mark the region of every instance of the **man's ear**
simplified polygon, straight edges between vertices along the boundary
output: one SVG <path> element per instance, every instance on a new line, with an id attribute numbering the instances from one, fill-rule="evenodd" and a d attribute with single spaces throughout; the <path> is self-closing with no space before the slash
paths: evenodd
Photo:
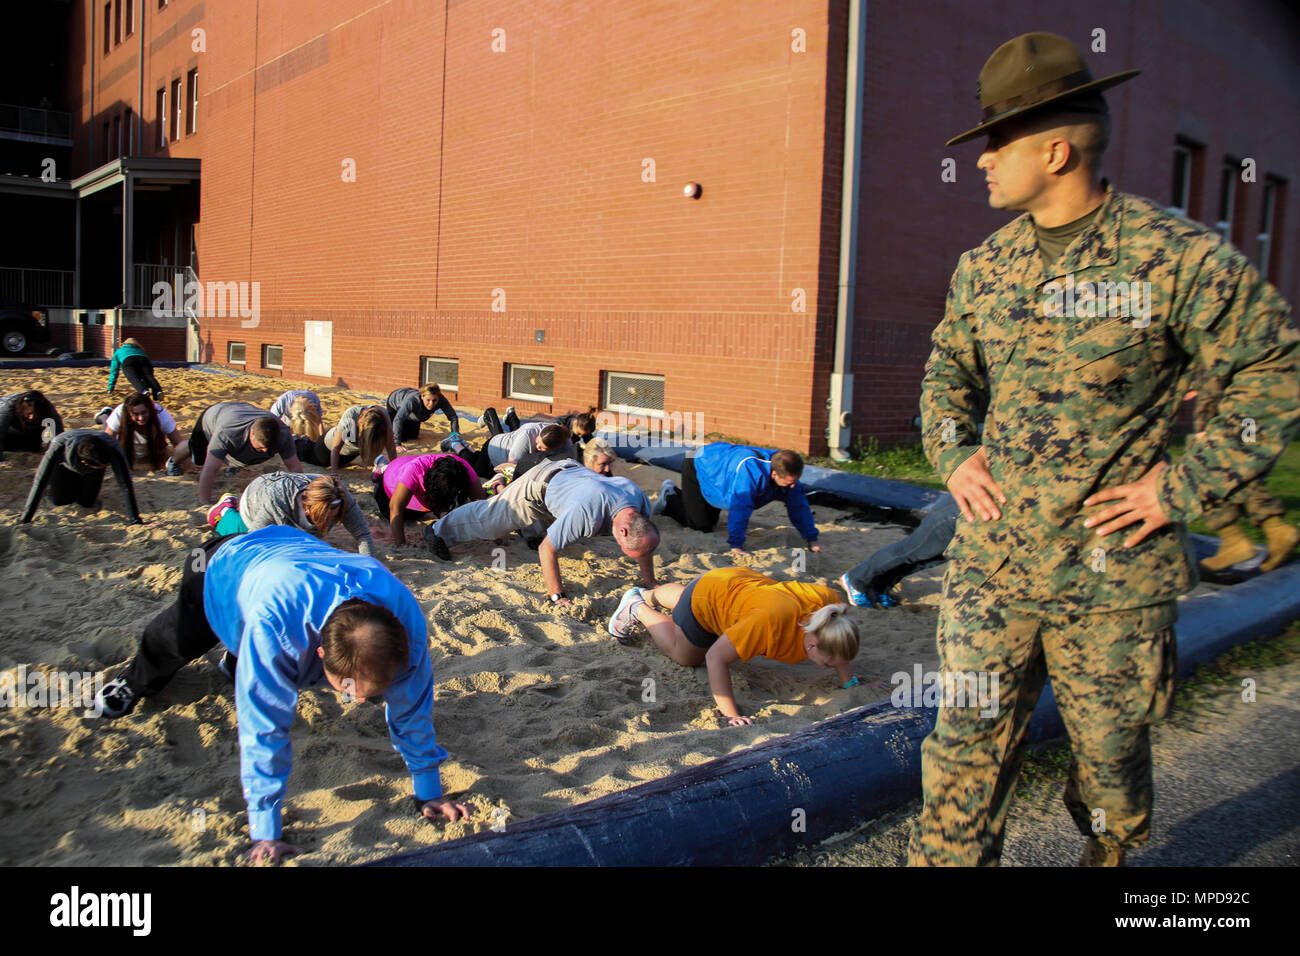
<path id="1" fill-rule="evenodd" d="M 323 647 L 318 646 L 317 651 L 318 657 L 323 660 L 324 654 Z"/>

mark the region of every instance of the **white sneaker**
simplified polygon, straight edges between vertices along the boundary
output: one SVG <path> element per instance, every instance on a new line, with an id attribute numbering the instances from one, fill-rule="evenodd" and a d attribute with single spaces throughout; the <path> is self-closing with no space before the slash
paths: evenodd
<path id="1" fill-rule="evenodd" d="M 641 587 L 634 587 L 625 593 L 608 623 L 608 631 L 622 644 L 627 644 L 633 627 L 636 623 L 635 610 L 641 604 L 645 603 Z"/>
<path id="2" fill-rule="evenodd" d="M 665 479 L 663 483 L 657 500 L 653 503 L 652 510 L 652 516 L 656 516 L 663 513 L 666 509 L 668 496 L 677 493 L 677 487 L 671 479 Z"/>
<path id="3" fill-rule="evenodd" d="M 372 480 L 378 481 L 383 474 L 390 461 L 385 454 L 381 453 L 376 457 L 372 474 Z"/>

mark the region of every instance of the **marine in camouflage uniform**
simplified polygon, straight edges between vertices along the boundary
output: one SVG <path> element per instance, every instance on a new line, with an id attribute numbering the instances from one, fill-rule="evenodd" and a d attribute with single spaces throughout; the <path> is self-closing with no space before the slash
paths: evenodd
<path id="1" fill-rule="evenodd" d="M 1032 217 L 1021 216 L 960 257 L 922 385 L 923 440 L 928 458 L 945 480 L 980 451 L 1006 501 L 997 520 L 959 520 L 944 581 L 937 643 L 943 672 L 995 672 L 999 675 L 997 715 L 984 718 L 979 707 L 942 706 L 922 750 L 924 808 L 912 831 L 911 864 L 993 865 L 1000 859 L 1004 824 L 1021 761 L 1028 720 L 1050 674 L 1074 755 L 1064 799 L 1089 848 L 1113 863 L 1148 839 L 1152 800 L 1149 725 L 1168 711 L 1176 668 L 1175 599 L 1197 583 L 1184 523 L 1265 472 L 1282 452 L 1300 416 L 1300 336 L 1288 321 L 1286 305 L 1248 262 L 1214 233 L 1145 200 L 1117 192 L 1103 183 L 1104 197 L 1094 217 L 1051 267 L 1044 263 Z M 1137 525 L 1101 537 L 1084 522 L 1112 506 L 1085 499 L 1140 480 L 1150 483 L 1167 520 L 1131 547 L 1122 547 Z M 1222 393 L 1205 441 L 1193 444 L 1179 464 L 1161 469 L 1183 393 L 1177 386 L 1195 356 L 1209 385 Z M 1149 282 L 1149 312 L 1110 295 Z M 1059 40 L 1083 63 L 1067 40 L 1032 33 L 1000 48 L 1028 39 L 1030 54 Z M 987 122 L 956 142 L 988 128 L 991 59 L 980 75 Z M 1081 283 L 1117 282 L 1091 301 Z M 1255 420 L 1255 442 L 1241 441 L 1245 418 Z M 975 419 L 986 401 L 989 407 L 982 440 Z M 1073 308 L 1062 289 L 1074 286 Z M 1057 73 L 1079 75 L 1073 65 Z"/>

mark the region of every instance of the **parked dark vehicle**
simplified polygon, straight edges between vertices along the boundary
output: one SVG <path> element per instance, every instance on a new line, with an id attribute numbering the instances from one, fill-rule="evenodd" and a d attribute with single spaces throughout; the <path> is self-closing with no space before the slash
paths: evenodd
<path id="1" fill-rule="evenodd" d="M 48 326 L 48 311 L 43 309 L 34 309 L 24 304 L 12 301 L 0 301 L 0 355 L 9 356 L 21 355 L 35 345 L 47 343 L 51 340 L 51 333 Z"/>

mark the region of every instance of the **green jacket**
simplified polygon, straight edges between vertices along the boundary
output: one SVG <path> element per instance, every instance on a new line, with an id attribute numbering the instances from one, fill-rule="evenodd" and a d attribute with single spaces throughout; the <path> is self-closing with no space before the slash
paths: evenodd
<path id="1" fill-rule="evenodd" d="M 1272 466 L 1300 423 L 1300 339 L 1283 301 L 1240 253 L 1207 228 L 1167 212 L 1156 204 L 1109 189 L 1096 219 L 1049 269 L 1040 259 L 1032 220 L 1024 214 L 962 256 L 951 281 L 944 318 L 935 330 L 922 393 L 923 440 L 928 458 L 944 480 L 981 445 L 975 415 L 989 402 L 983 442 L 992 476 L 1008 499 L 997 522 L 959 520 L 944 594 L 964 587 L 995 587 L 1009 607 L 1061 613 L 1118 610 L 1169 601 L 1197 584 L 1184 524 Z M 1081 505 L 1093 492 L 1135 481 L 1164 459 L 1182 396 L 1180 382 L 1195 360 L 1220 398 L 1206 438 L 1161 475 L 1157 493 L 1170 522 L 1128 551 L 1119 545 L 1138 525 L 1100 539 L 1082 522 L 1112 504 Z"/>
<path id="2" fill-rule="evenodd" d="M 121 345 L 113 354 L 111 358 L 107 392 L 112 393 L 121 368 L 122 361 L 128 357 L 139 356 L 147 357 L 145 350 L 135 345 Z"/>

